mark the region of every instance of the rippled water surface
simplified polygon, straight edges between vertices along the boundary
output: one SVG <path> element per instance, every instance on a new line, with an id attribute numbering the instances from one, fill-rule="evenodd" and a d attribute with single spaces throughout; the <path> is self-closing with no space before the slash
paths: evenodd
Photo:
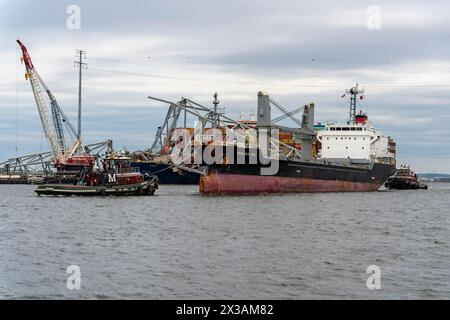
<path id="1" fill-rule="evenodd" d="M 296 194 L 291 195 L 214 197 L 198 195 L 196 186 L 161 186 L 155 197 L 101 198 L 55 198 L 34 196 L 34 186 L 0 186 L 0 298 L 58 298 L 189 299 L 242 298 L 257 299 L 274 298 L 279 299 L 334 298 L 338 299 L 423 298 L 450 298 L 450 184 L 431 184 L 431 189 L 426 191 L 382 191 L 370 193 Z M 81 269 L 81 290 L 66 289 L 66 267 L 77 264 Z M 367 268 L 370 264 L 381 267 L 381 290 L 370 290 L 366 288 Z"/>

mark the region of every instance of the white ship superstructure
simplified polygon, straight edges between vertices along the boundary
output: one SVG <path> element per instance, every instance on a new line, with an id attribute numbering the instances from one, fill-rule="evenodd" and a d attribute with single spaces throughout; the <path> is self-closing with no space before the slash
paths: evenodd
<path id="1" fill-rule="evenodd" d="M 390 136 L 384 135 L 374 127 L 368 120 L 368 116 L 361 111 L 356 115 L 356 102 L 360 94 L 365 92 L 363 90 L 359 90 L 357 85 L 346 92 L 351 95 L 350 102 L 350 114 L 349 121 L 345 124 L 337 124 L 333 123 L 325 125 L 317 134 L 317 138 L 321 146 L 318 152 L 318 158 L 327 161 L 341 161 L 346 158 L 352 162 L 378 162 L 395 164 L 396 150 L 396 145 L 394 141 Z"/>
<path id="2" fill-rule="evenodd" d="M 357 121 L 353 124 L 346 124 L 342 125 L 336 124 L 327 124 L 323 130 L 319 131 L 317 137 L 322 146 L 317 158 L 328 159 L 341 159 L 345 158 L 352 159 L 378 161 L 376 160 L 384 161 L 389 158 L 395 158 L 395 144 L 392 138 L 382 134 L 369 123 L 366 115 L 361 114 L 356 116 Z"/>

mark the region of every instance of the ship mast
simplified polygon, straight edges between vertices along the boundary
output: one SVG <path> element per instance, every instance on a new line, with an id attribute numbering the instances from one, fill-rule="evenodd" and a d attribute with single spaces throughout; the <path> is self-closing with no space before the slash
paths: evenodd
<path id="1" fill-rule="evenodd" d="M 218 94 L 216 91 L 214 95 L 213 94 L 214 100 L 213 99 L 214 111 L 214 118 L 213 127 L 215 128 L 219 128 L 219 121 L 218 106 L 220 102 L 218 99 Z"/>
<path id="2" fill-rule="evenodd" d="M 358 96 L 359 95 L 363 93 L 364 93 L 364 89 L 360 90 L 358 87 L 358 84 L 355 84 L 357 85 L 351 88 L 351 89 L 346 91 L 347 94 L 350 94 L 350 106 L 349 119 L 348 124 L 355 124 L 356 110 L 356 104 Z"/>

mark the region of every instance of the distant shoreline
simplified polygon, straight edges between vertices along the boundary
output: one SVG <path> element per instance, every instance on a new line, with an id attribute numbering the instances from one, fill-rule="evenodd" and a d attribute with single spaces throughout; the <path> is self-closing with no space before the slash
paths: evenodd
<path id="1" fill-rule="evenodd" d="M 422 181 L 427 182 L 441 182 L 450 183 L 450 174 L 430 173 L 424 173 L 422 174 L 418 174 L 418 175 Z"/>

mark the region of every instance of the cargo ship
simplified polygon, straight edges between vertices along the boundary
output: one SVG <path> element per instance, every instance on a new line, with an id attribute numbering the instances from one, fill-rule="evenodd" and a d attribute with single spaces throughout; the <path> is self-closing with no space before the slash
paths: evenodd
<path id="1" fill-rule="evenodd" d="M 361 92 L 356 85 L 350 91 L 350 114 L 349 121 L 345 124 L 339 124 L 331 123 L 314 127 L 314 105 L 310 104 L 304 107 L 301 124 L 299 142 L 297 146 L 292 147 L 288 144 L 281 142 L 279 149 L 286 148 L 299 151 L 300 157 L 295 157 L 296 152 L 290 152 L 288 156 L 279 154 L 277 158 L 263 157 L 260 149 L 233 147 L 236 155 L 243 154 L 246 160 L 255 155 L 258 160 L 255 164 L 251 164 L 247 161 L 243 164 L 237 164 L 236 158 L 231 161 L 227 159 L 222 163 L 212 164 L 207 167 L 207 174 L 200 179 L 199 191 L 204 194 L 248 194 L 271 193 L 312 192 L 334 192 L 377 191 L 389 177 L 396 172 L 395 143 L 391 137 L 382 134 L 369 123 L 367 115 L 361 112 L 356 115 L 356 102 Z M 271 124 L 271 109 L 270 100 L 267 94 L 260 92 L 258 96 L 257 128 L 269 128 Z M 267 160 L 278 162 L 278 171 L 272 175 L 262 175 L 262 169 L 268 167 Z"/>
<path id="2" fill-rule="evenodd" d="M 184 171 L 185 170 L 177 170 L 173 165 L 169 163 L 157 162 L 137 162 L 135 161 L 131 163 L 131 167 L 136 168 L 143 174 L 148 174 L 157 176 L 160 184 L 192 185 L 197 185 L 200 179 L 200 175 L 196 173 Z"/>
<path id="3" fill-rule="evenodd" d="M 200 192 L 204 194 L 246 194 L 269 193 L 314 192 L 337 192 L 374 191 L 378 190 L 385 180 L 395 172 L 395 167 L 390 164 L 376 163 L 372 165 L 317 163 L 292 160 L 279 160 L 279 172 L 273 176 L 264 176 L 260 174 L 261 170 L 261 165 L 210 165 L 208 174 L 200 179 Z"/>
<path id="4" fill-rule="evenodd" d="M 130 166 L 135 169 L 139 170 L 143 174 L 147 174 L 157 176 L 160 184 L 192 185 L 198 185 L 200 177 L 198 173 L 196 173 L 178 169 L 170 160 L 167 150 L 165 150 L 159 154 L 153 154 L 147 150 L 145 151 L 136 151 L 131 153 L 122 151 L 122 155 L 125 155 L 131 158 Z"/>

